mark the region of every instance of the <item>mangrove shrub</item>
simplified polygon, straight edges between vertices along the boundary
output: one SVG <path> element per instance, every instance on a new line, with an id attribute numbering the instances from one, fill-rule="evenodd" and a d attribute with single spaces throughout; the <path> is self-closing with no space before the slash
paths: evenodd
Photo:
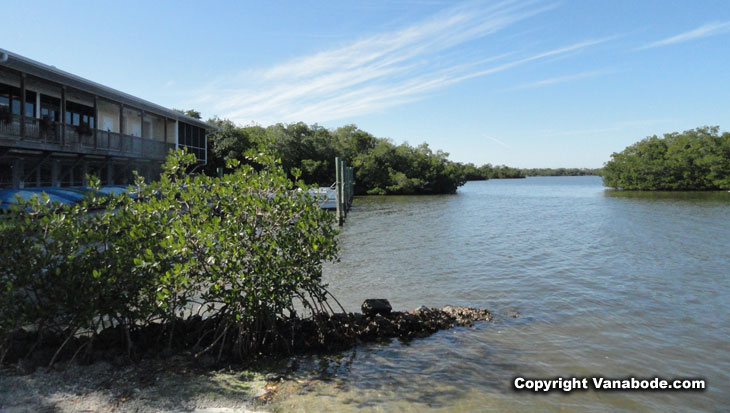
<path id="1" fill-rule="evenodd" d="M 179 151 L 170 153 L 159 182 L 147 183 L 138 177 L 131 195 L 103 196 L 91 192 L 77 205 L 64 206 L 51 203 L 47 197 L 19 200 L 0 221 L 0 347 L 6 352 L 13 332 L 21 328 L 36 330 L 41 341 L 44 335 L 71 338 L 83 333 L 92 337 L 109 327 L 124 334 L 129 352 L 134 349 L 134 331 L 155 323 L 165 328 L 160 333 L 172 342 L 175 323 L 194 317 L 216 319 L 215 324 L 200 333 L 201 352 L 226 342 L 241 356 L 254 353 L 265 340 L 275 340 L 277 321 L 307 309 L 312 313 L 326 311 L 327 292 L 321 279 L 322 261 L 336 259 L 337 248 L 331 212 L 323 211 L 301 185 L 293 183 L 273 157 L 249 151 L 247 158 L 251 165 L 228 164 L 230 172 L 222 177 L 192 176 L 184 173 L 195 160 L 194 156 Z"/>

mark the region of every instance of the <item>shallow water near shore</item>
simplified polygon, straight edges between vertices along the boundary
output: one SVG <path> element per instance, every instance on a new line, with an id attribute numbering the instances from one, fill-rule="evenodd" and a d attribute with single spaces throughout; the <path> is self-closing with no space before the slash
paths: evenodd
<path id="1" fill-rule="evenodd" d="M 499 409 L 524 410 L 596 410 L 723 411 L 730 408 L 730 356 L 726 347 L 730 329 L 730 193 L 627 193 L 604 189 L 599 177 L 542 177 L 519 180 L 497 180 L 467 183 L 456 195 L 411 197 L 358 197 L 341 232 L 341 262 L 325 266 L 325 280 L 348 311 L 357 311 L 364 298 L 387 298 L 396 310 L 410 310 L 422 305 L 438 307 L 450 304 L 484 307 L 494 311 L 495 321 L 446 331 L 408 343 L 371 344 L 332 356 L 298 358 L 297 380 L 280 393 L 272 409 L 284 411 L 480 411 Z M 512 391 L 513 377 L 697 377 L 706 378 L 708 389 L 702 392 L 584 392 L 537 394 Z"/>

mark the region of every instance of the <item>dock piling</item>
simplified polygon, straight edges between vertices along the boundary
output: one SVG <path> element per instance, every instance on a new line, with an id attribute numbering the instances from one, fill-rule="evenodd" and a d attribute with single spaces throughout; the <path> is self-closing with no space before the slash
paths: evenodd
<path id="1" fill-rule="evenodd" d="M 354 171 L 352 167 L 348 167 L 346 162 L 340 157 L 335 157 L 336 181 L 336 214 L 338 225 L 343 225 L 346 216 L 352 204 L 354 193 Z"/>

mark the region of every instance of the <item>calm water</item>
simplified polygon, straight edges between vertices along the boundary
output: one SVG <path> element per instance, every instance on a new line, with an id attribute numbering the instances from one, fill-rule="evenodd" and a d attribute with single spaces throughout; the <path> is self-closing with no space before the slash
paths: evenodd
<path id="1" fill-rule="evenodd" d="M 292 389 L 283 392 L 275 409 L 305 411 L 409 411 L 584 410 L 728 411 L 730 400 L 730 193 L 658 194 L 622 193 L 604 189 L 598 177 L 548 177 L 467 183 L 457 195 L 420 197 L 358 197 L 341 234 L 341 263 L 326 266 L 325 275 L 332 291 L 349 311 L 358 311 L 363 298 L 388 298 L 395 309 L 409 310 L 419 306 L 467 305 L 490 308 L 495 314 L 495 322 L 450 330 L 407 344 L 368 345 L 330 358 L 301 358 Z M 512 392 L 511 379 L 516 376 L 547 377 L 589 376 L 706 377 L 709 389 L 701 393 L 637 392 L 555 392 L 545 395 Z"/>

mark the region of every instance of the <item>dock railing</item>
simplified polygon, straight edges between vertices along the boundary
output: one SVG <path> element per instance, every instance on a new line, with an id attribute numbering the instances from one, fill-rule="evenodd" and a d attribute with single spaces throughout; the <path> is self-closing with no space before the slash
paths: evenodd
<path id="1" fill-rule="evenodd" d="M 345 161 L 339 157 L 335 157 L 336 171 L 336 214 L 338 225 L 342 225 L 352 204 L 354 193 L 354 172 L 352 167 L 348 167 Z"/>

